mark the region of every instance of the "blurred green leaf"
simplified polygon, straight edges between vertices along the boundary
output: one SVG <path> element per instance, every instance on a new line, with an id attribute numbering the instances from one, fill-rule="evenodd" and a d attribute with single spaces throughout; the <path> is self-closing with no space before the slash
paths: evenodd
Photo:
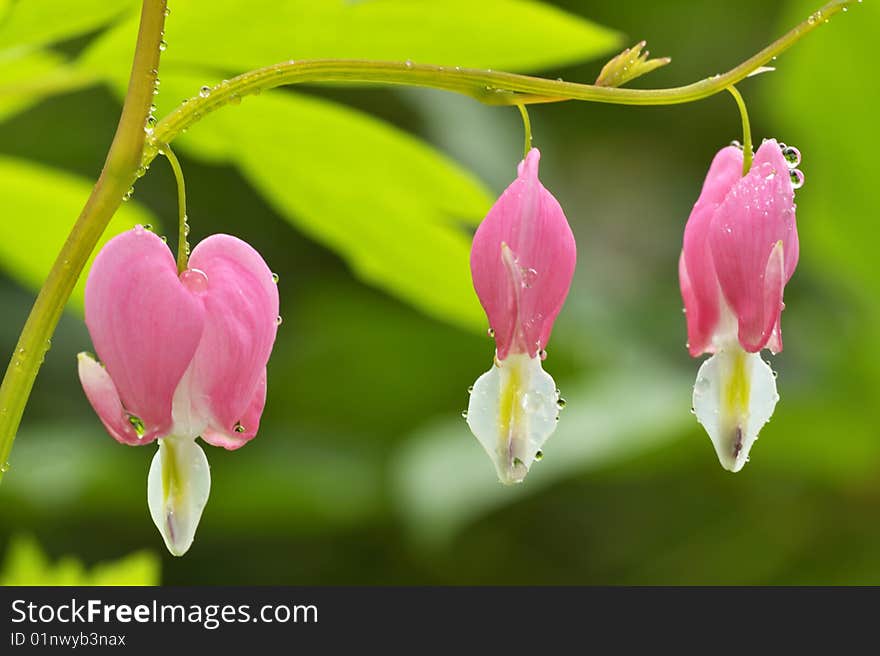
<path id="1" fill-rule="evenodd" d="M 30 52 L 19 51 L 8 57 L 0 58 L 0 120 L 26 109 L 43 97 L 79 88 L 92 82 L 92 76 L 75 67 L 69 65 L 62 56 L 45 51 L 38 50 Z"/>
<path id="2" fill-rule="evenodd" d="M 28 536 L 19 535 L 12 538 L 8 547 L 3 567 L 0 571 L 0 586 L 154 586 L 160 583 L 160 560 L 154 553 L 145 551 L 137 552 L 115 561 L 98 563 L 89 571 L 76 557 L 64 556 L 53 564 L 34 539 Z"/>
<path id="3" fill-rule="evenodd" d="M 0 267 L 13 278 L 29 288 L 38 289 L 42 284 L 51 266 L 91 191 L 92 183 L 62 171 L 22 160 L 0 156 L 0 196 L 4 203 L 4 219 L 0 224 Z M 156 225 L 156 221 L 148 211 L 132 201 L 122 206 L 111 222 L 95 252 L 111 237 L 139 223 Z M 85 278 L 91 263 L 90 259 L 71 297 L 71 306 L 78 310 L 82 307 Z"/>
<path id="4" fill-rule="evenodd" d="M 80 35 L 96 29 L 112 21 L 131 9 L 137 4 L 134 0 L 0 0 L 0 53 L 6 49 L 34 47 L 59 41 Z"/>
<path id="5" fill-rule="evenodd" d="M 611 374 L 596 381 L 580 383 L 561 390 L 568 401 L 556 431 L 547 442 L 544 459 L 533 465 L 524 484 L 507 488 L 498 482 L 491 462 L 460 418 L 437 423 L 415 433 L 402 448 L 393 466 L 394 498 L 415 539 L 428 543 L 443 543 L 470 522 L 494 510 L 517 502 L 569 477 L 606 466 L 676 437 L 693 419 L 687 409 L 686 393 L 683 402 L 681 392 L 691 384 L 678 373 L 644 362 L 638 372 Z"/>
<path id="6" fill-rule="evenodd" d="M 874 80 L 871 62 L 875 59 L 875 44 L 880 22 L 880 3 L 868 2 L 853 6 L 848 13 L 839 15 L 817 33 L 802 42 L 779 59 L 776 72 L 765 96 L 766 104 L 781 127 L 780 135 L 771 135 L 802 150 L 806 184 L 798 193 L 798 229 L 801 236 L 802 266 L 811 266 L 811 261 L 826 275 L 843 281 L 877 308 L 880 279 L 877 274 L 875 240 L 862 238 L 876 230 L 876 203 L 873 192 L 877 169 L 876 108 L 880 103 L 880 86 Z M 791 1 L 781 24 L 788 25 L 808 14 L 815 4 L 809 0 Z"/>
<path id="7" fill-rule="evenodd" d="M 527 0 L 445 0 L 441 2 L 405 0 L 372 0 L 364 3 L 345 0 L 249 0 L 205 0 L 177 4 L 167 22 L 168 49 L 162 56 L 163 71 L 188 66 L 238 72 L 289 59 L 352 58 L 395 60 L 411 59 L 418 62 L 486 68 L 490 67 L 524 71 L 573 63 L 596 57 L 617 47 L 620 41 L 618 33 L 544 3 Z M 134 20 L 112 32 L 89 56 L 107 70 L 120 69 L 129 59 L 117 55 L 132 52 Z"/>

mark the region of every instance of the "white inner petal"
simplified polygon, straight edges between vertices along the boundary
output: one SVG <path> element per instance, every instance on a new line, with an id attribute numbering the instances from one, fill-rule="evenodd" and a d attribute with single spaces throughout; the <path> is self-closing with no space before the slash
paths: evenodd
<path id="1" fill-rule="evenodd" d="M 499 361 L 487 372 L 479 377 L 472 389 L 467 415 L 468 425 L 494 463 L 500 480 L 506 484 L 519 483 L 524 479 L 545 441 L 555 430 L 559 411 L 558 402 L 559 398 L 553 378 L 542 370 L 540 357 L 529 358 L 527 354 L 512 354 L 503 361 Z"/>
<path id="2" fill-rule="evenodd" d="M 748 353 L 738 346 L 731 345 L 719 351 L 703 363 L 698 372 L 693 395 L 693 405 L 697 418 L 707 431 L 713 443 L 722 467 L 733 472 L 739 471 L 747 461 L 750 450 L 764 424 L 769 421 L 779 397 L 777 392 L 774 374 L 768 364 L 762 360 L 759 353 Z"/>
<path id="3" fill-rule="evenodd" d="M 171 436 L 159 440 L 159 449 L 152 461 L 148 476 L 148 504 L 152 519 L 162 535 L 168 549 L 174 556 L 182 556 L 190 548 L 210 491 L 210 469 L 204 452 L 193 438 Z"/>

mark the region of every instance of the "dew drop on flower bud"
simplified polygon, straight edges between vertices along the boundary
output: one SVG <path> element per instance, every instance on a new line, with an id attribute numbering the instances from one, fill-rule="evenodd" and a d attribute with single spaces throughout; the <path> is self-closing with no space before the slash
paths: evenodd
<path id="1" fill-rule="evenodd" d="M 280 277 L 276 272 L 275 274 L 273 271 L 272 276 L 273 283 L 278 284 L 280 279 Z"/>
<path id="2" fill-rule="evenodd" d="M 198 294 L 204 294 L 208 289 L 208 276 L 202 271 L 198 269 L 187 269 L 180 274 L 181 283 L 191 292 Z"/>
<path id="3" fill-rule="evenodd" d="M 487 331 L 487 334 L 489 338 L 493 338 L 495 337 L 495 333 L 494 329 L 490 327 Z"/>
<path id="4" fill-rule="evenodd" d="M 792 169 L 790 172 L 790 176 L 793 189 L 800 189 L 804 184 L 804 174 L 798 169 Z"/>
<path id="5" fill-rule="evenodd" d="M 540 461 L 542 460 L 544 456 L 543 451 L 539 450 L 535 453 L 534 460 L 536 461 Z"/>
<path id="6" fill-rule="evenodd" d="M 278 315 L 275 320 L 276 326 L 280 326 L 283 322 L 283 318 L 279 315 Z"/>
<path id="7" fill-rule="evenodd" d="M 131 425 L 139 439 L 143 437 L 145 433 L 145 426 L 143 420 L 139 417 L 130 413 L 127 418 L 130 425 Z"/>
<path id="8" fill-rule="evenodd" d="M 235 424 L 233 428 L 234 432 L 239 433 L 244 433 L 247 429 L 242 425 L 240 421 Z"/>
<path id="9" fill-rule="evenodd" d="M 801 162 L 801 153 L 797 148 L 790 146 L 785 146 L 781 146 L 783 156 L 788 164 L 789 168 L 796 168 Z"/>

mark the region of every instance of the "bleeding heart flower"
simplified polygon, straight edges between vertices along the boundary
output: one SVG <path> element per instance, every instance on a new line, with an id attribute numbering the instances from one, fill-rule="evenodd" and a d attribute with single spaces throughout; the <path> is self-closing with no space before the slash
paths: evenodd
<path id="1" fill-rule="evenodd" d="M 568 293 L 576 262 L 575 240 L 559 203 L 542 185 L 538 178 L 539 150 L 532 149 L 518 167 L 518 176 L 493 206 L 475 234 L 471 254 L 471 268 L 475 290 L 488 317 L 496 345 L 495 365 L 477 380 L 472 389 L 467 414 L 468 424 L 494 463 L 500 480 L 506 484 L 522 482 L 535 459 L 540 459 L 542 446 L 555 429 L 561 402 L 554 381 L 541 367 L 554 322 Z"/>
<path id="2" fill-rule="evenodd" d="M 87 397 L 110 435 L 123 444 L 140 445 L 159 439 L 159 449 L 152 462 L 148 478 L 148 504 L 153 519 L 171 553 L 180 556 L 189 549 L 210 490 L 210 473 L 205 455 L 194 439 L 199 436 L 209 444 L 236 450 L 256 435 L 266 396 L 266 365 L 276 336 L 279 299 L 273 275 L 260 255 L 246 243 L 229 235 L 212 235 L 193 249 L 188 269 L 179 274 L 171 251 L 158 236 L 139 226 L 112 239 L 96 257 L 86 285 L 85 306 L 86 323 L 102 366 L 86 353 L 79 354 L 79 376 Z"/>
<path id="3" fill-rule="evenodd" d="M 723 468 L 736 472 L 742 468 L 762 426 L 770 419 L 778 399 L 774 374 L 758 353 L 766 347 L 774 353 L 782 350 L 781 316 L 784 286 L 792 276 L 798 260 L 799 248 L 795 217 L 794 190 L 802 185 L 803 175 L 794 168 L 800 161 L 799 151 L 767 139 L 758 150 L 748 174 L 742 176 L 743 152 L 734 146 L 723 148 L 714 158 L 700 196 L 687 222 L 679 265 L 680 286 L 686 309 L 690 353 L 694 358 L 706 352 L 715 354 L 700 366 L 692 400 L 697 418 L 709 433 Z"/>

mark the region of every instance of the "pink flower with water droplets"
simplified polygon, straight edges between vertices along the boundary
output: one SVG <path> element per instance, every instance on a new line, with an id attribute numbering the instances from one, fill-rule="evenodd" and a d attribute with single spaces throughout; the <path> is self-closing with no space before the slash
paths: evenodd
<path id="1" fill-rule="evenodd" d="M 559 410 L 559 395 L 552 378 L 540 366 L 554 323 L 567 296 L 575 268 L 576 250 L 574 237 L 559 203 L 538 179 L 539 150 L 533 148 L 519 165 L 517 178 L 503 193 L 478 228 L 473 241 L 470 263 L 475 290 L 487 315 L 496 346 L 496 356 L 493 368 L 478 379 L 471 392 L 466 421 L 493 461 L 500 480 L 505 483 L 521 482 L 536 458 L 540 458 L 542 445 L 554 430 Z"/>
<path id="2" fill-rule="evenodd" d="M 179 274 L 174 258 L 164 242 L 151 232 L 139 227 L 113 238 L 96 257 L 86 285 L 85 318 L 100 364 L 84 352 L 79 355 L 79 375 L 86 395 L 110 435 L 123 444 L 134 445 L 161 442 L 148 477 L 148 499 L 152 516 L 172 554 L 182 555 L 190 546 L 210 489 L 210 474 L 204 454 L 194 440 L 200 435 L 208 444 L 237 450 L 256 435 L 266 396 L 266 366 L 276 336 L 279 299 L 274 277 L 260 255 L 246 243 L 229 235 L 213 235 L 196 246 L 189 260 L 189 268 Z"/>
<path id="3" fill-rule="evenodd" d="M 802 182 L 802 174 L 793 168 L 801 161 L 798 151 L 768 139 L 761 145 L 747 174 L 743 176 L 743 152 L 733 145 L 722 149 L 715 157 L 686 226 L 679 266 L 679 277 L 687 319 L 689 352 L 695 357 L 705 353 L 717 354 L 702 365 L 694 392 L 694 412 L 710 434 L 723 467 L 735 472 L 742 468 L 761 427 L 769 420 L 778 399 L 773 372 L 758 354 L 764 347 L 775 353 L 782 350 L 781 316 L 784 288 L 794 272 L 800 252 L 795 217 L 794 191 Z"/>

